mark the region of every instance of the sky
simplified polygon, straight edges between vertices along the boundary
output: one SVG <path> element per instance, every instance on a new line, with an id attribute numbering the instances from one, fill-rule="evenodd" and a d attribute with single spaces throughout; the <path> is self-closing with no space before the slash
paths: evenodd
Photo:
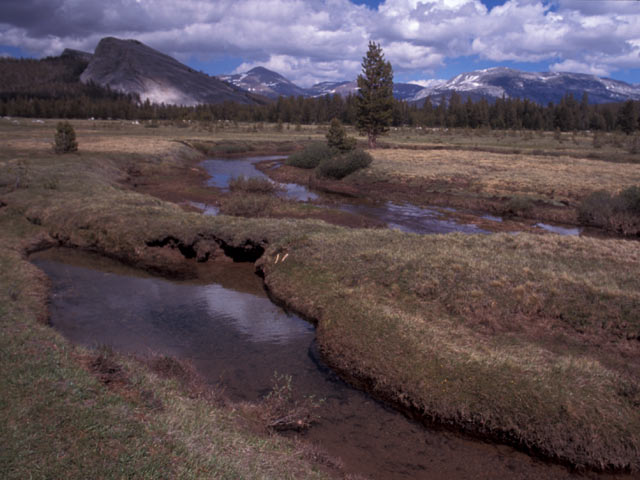
<path id="1" fill-rule="evenodd" d="M 282 74 L 304 88 L 321 81 L 353 80 L 358 75 L 370 40 L 380 44 L 394 71 L 394 81 L 423 83 L 431 79 L 448 79 L 460 73 L 498 66 L 505 66 L 527 71 L 565 71 L 594 74 L 640 84 L 640 0 L 223 0 L 2 0 L 0 11 L 0 56 L 37 57 L 59 55 L 65 47 L 92 52 L 102 37 L 134 38 L 191 66 L 212 75 L 243 72 L 261 65 Z"/>

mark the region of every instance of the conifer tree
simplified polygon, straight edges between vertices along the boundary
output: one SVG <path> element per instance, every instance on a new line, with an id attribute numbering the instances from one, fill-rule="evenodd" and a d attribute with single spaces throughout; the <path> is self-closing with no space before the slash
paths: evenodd
<path id="1" fill-rule="evenodd" d="M 362 74 L 358 76 L 357 82 L 359 90 L 358 97 L 358 104 L 357 127 L 360 132 L 367 133 L 369 148 L 376 148 L 376 138 L 388 130 L 393 117 L 393 74 L 391 64 L 384 60 L 384 56 L 380 45 L 369 41 L 369 48 L 362 62 Z"/>
<path id="2" fill-rule="evenodd" d="M 55 137 L 54 151 L 57 153 L 65 153 L 77 151 L 78 147 L 78 144 L 76 140 L 76 135 L 75 131 L 70 123 L 66 121 L 58 122 Z"/>
<path id="3" fill-rule="evenodd" d="M 341 122 L 337 118 L 333 118 L 330 124 L 330 129 L 326 135 L 328 146 L 333 149 L 343 152 L 352 151 L 356 146 L 356 139 L 347 136 L 346 131 Z"/>
<path id="4" fill-rule="evenodd" d="M 636 111 L 635 104 L 632 100 L 627 100 L 619 111 L 618 116 L 618 124 L 622 131 L 628 135 L 634 132 L 638 127 L 638 119 Z"/>

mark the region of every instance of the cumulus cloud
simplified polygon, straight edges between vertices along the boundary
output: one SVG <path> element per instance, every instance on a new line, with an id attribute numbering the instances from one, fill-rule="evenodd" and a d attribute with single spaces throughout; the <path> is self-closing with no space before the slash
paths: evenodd
<path id="1" fill-rule="evenodd" d="M 116 0 L 108 2 L 93 0 L 4 0 L 0 22 L 0 45 L 14 46 L 38 55 L 55 55 L 68 47 L 92 52 L 101 37 L 135 38 L 183 61 L 193 58 L 207 60 L 230 56 L 244 59 L 241 68 L 264 65 L 303 85 L 325 80 L 351 79 L 357 74 L 369 40 L 381 43 L 387 59 L 393 64 L 395 72 L 427 76 L 455 57 L 474 55 L 490 61 L 549 62 L 552 68 L 594 73 L 613 72 L 620 69 L 640 68 L 640 1 L 510 0 L 489 10 L 480 0 L 385 0 L 375 11 L 346 0 L 202 0 Z"/>
<path id="2" fill-rule="evenodd" d="M 609 75 L 609 71 L 605 67 L 592 64 L 588 64 L 572 60 L 565 60 L 564 62 L 551 64 L 549 68 L 551 72 L 569 72 L 590 74 L 600 76 L 605 76 Z"/>

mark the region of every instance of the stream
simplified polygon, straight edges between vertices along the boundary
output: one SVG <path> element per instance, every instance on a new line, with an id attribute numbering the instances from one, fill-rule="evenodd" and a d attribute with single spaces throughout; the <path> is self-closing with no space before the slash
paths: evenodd
<path id="1" fill-rule="evenodd" d="M 561 466 L 546 464 L 506 446 L 481 442 L 441 430 L 425 428 L 341 381 L 321 360 L 315 344 L 315 330 L 312 325 L 274 305 L 264 293 L 261 279 L 253 273 L 253 264 L 230 263 L 210 266 L 214 280 L 206 283 L 172 281 L 148 275 L 99 256 L 64 249 L 36 253 L 30 259 L 49 276 L 52 286 L 50 309 L 51 325 L 73 343 L 92 348 L 108 346 L 121 353 L 142 355 L 151 353 L 169 355 L 190 360 L 209 384 L 224 391 L 232 401 L 253 401 L 264 397 L 273 385 L 274 372 L 291 376 L 295 395 L 323 399 L 319 412 L 320 421 L 303 436 L 343 462 L 346 471 L 375 479 L 546 479 L 579 478 Z"/>
<path id="2" fill-rule="evenodd" d="M 357 200 L 343 199 L 336 205 L 332 203 L 331 207 L 354 214 L 363 216 L 386 224 L 390 228 L 410 233 L 425 234 L 443 234 L 455 232 L 471 234 L 490 234 L 490 231 L 483 229 L 472 223 L 460 223 L 445 213 L 456 213 L 456 209 L 448 208 L 437 209 L 417 206 L 410 203 L 378 202 L 374 203 Z M 265 161 L 284 160 L 286 156 L 261 156 L 236 159 L 210 159 L 203 161 L 201 165 L 211 177 L 206 184 L 228 192 L 230 182 L 234 177 L 257 178 L 268 180 L 277 185 L 280 190 L 277 195 L 289 199 L 303 202 L 314 201 L 316 205 L 323 206 L 322 197 L 305 186 L 293 183 L 276 183 L 256 167 L 256 163 Z M 534 226 L 549 232 L 564 235 L 580 235 L 583 228 L 573 228 L 539 223 Z M 199 203 L 190 203 L 208 215 L 217 215 L 218 211 L 216 207 Z M 489 215 L 478 214 L 479 218 L 493 222 L 503 222 L 502 218 Z"/>
<path id="3" fill-rule="evenodd" d="M 209 281 L 179 282 L 151 276 L 99 256 L 63 249 L 55 249 L 33 255 L 30 259 L 50 277 L 52 288 L 50 310 L 51 325 L 73 343 L 91 348 L 108 346 L 121 353 L 138 355 L 161 354 L 189 360 L 212 388 L 221 388 L 231 401 L 259 401 L 274 387 L 274 374 L 291 376 L 294 393 L 298 398 L 310 396 L 322 400 L 319 410 L 320 421 L 302 436 L 342 461 L 345 471 L 374 479 L 533 479 L 600 478 L 597 474 L 577 475 L 560 466 L 545 463 L 506 446 L 483 442 L 438 429 L 426 428 L 344 383 L 321 359 L 315 341 L 315 328 L 299 317 L 284 311 L 269 300 L 251 263 L 207 263 Z M 415 233 L 490 233 L 472 224 L 460 224 L 449 218 L 444 211 L 391 202 L 371 204 L 346 200 L 336 208 L 385 222 L 388 227 Z M 255 167 L 255 162 L 285 157 L 253 157 L 239 160 L 209 159 L 202 164 L 210 175 L 209 185 L 225 190 L 236 176 L 269 178 Z M 281 197 L 300 201 L 321 203 L 321 197 L 300 184 L 279 184 Z M 561 234 L 580 235 L 580 230 L 539 224 L 541 228 Z M 194 203 L 204 214 L 218 215 L 216 206 Z M 485 220 L 500 222 L 502 218 L 485 216 Z"/>

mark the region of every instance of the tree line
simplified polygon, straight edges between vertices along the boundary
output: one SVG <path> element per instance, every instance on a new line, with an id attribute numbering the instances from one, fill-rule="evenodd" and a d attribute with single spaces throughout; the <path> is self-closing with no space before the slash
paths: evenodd
<path id="1" fill-rule="evenodd" d="M 92 87 L 95 92 L 56 98 L 21 95 L 11 96 L 0 93 L 0 116 L 52 118 L 86 118 L 142 120 L 171 120 L 259 122 L 302 124 L 316 124 L 327 123 L 334 118 L 340 119 L 344 124 L 355 125 L 358 113 L 357 96 L 328 95 L 315 98 L 293 97 L 279 99 L 267 105 L 243 105 L 227 102 L 220 104 L 189 107 L 140 102 L 137 96 L 105 91 L 101 88 Z M 460 95 L 454 92 L 448 102 L 440 98 L 437 104 L 427 97 L 422 107 L 393 99 L 392 125 L 450 128 L 472 128 L 546 130 L 574 131 L 579 130 L 621 131 L 631 133 L 639 129 L 640 102 L 631 100 L 621 103 L 590 105 L 585 99 L 578 101 L 568 94 L 557 104 L 539 105 L 526 99 L 512 98 L 500 98 L 491 103 L 484 98 L 474 102 L 469 98 L 462 102 Z"/>
<path id="2" fill-rule="evenodd" d="M 357 125 L 359 112 L 357 96 L 327 95 L 315 98 L 295 97 L 280 97 L 277 101 L 259 105 L 243 105 L 227 102 L 220 104 L 189 107 L 142 102 L 137 95 L 124 94 L 93 84 L 83 84 L 78 80 L 84 64 L 79 60 L 54 58 L 38 60 L 0 59 L 0 116 L 55 118 L 108 118 L 133 120 L 210 121 L 227 120 L 241 122 L 265 122 L 299 124 L 325 124 L 336 118 L 346 125 Z M 540 105 L 527 99 L 501 98 L 491 102 L 484 98 L 475 101 L 454 92 L 446 96 L 425 99 L 422 105 L 391 99 L 391 124 L 437 128 L 472 128 L 546 130 L 574 131 L 578 130 L 623 131 L 630 134 L 640 127 L 640 101 L 594 105 L 590 104 L 586 93 L 578 100 L 568 93 L 556 104 Z"/>

